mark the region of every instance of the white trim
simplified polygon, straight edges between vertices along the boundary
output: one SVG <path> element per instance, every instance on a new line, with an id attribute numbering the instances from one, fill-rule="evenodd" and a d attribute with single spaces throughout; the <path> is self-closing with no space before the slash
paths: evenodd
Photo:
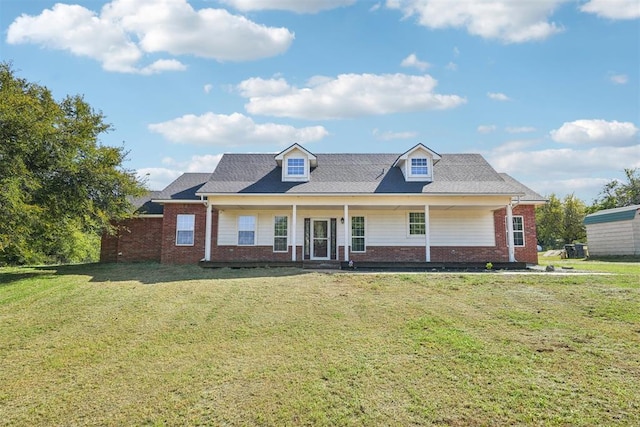
<path id="1" fill-rule="evenodd" d="M 184 200 L 176 200 L 172 199 L 168 200 L 156 199 L 151 200 L 152 203 L 165 204 L 201 204 L 204 202 L 200 199 L 196 200 L 192 199 Z M 208 196 L 207 194 L 195 194 L 201 197 Z"/>
<path id="2" fill-rule="evenodd" d="M 257 245 L 257 241 L 258 215 L 236 215 L 236 245 L 239 246 L 248 246 L 248 247 Z M 253 239 L 253 244 L 240 244 L 240 238 L 239 233 L 241 232 L 239 225 L 241 217 L 253 217 L 254 221 L 254 225 L 253 230 L 254 234 Z M 243 231 L 250 231 L 248 230 L 242 230 Z"/>
<path id="3" fill-rule="evenodd" d="M 196 222 L 195 220 L 196 214 L 176 214 L 176 225 L 175 242 L 175 246 L 194 246 L 195 242 L 195 228 Z M 193 227 L 190 229 L 181 229 L 178 227 L 179 223 L 179 217 L 190 217 L 194 220 L 192 221 Z M 192 233 L 192 238 L 191 243 L 178 243 L 178 235 L 180 231 L 187 231 Z"/>
<path id="4" fill-rule="evenodd" d="M 430 242 L 430 214 L 429 205 L 425 205 L 424 210 L 425 208 L 425 261 L 429 263 L 431 259 Z"/>
<path id="5" fill-rule="evenodd" d="M 205 261 L 211 261 L 211 248 L 212 216 L 212 206 L 207 199 L 206 207 L 207 206 L 206 214 L 205 241 Z"/>
<path id="6" fill-rule="evenodd" d="M 350 237 L 349 241 L 351 245 L 351 252 L 354 253 L 366 253 L 367 249 L 367 219 L 366 215 L 352 215 L 349 219 L 351 234 L 350 232 Z M 352 222 L 354 217 L 362 217 L 364 220 L 364 234 L 362 237 L 364 241 L 364 249 L 361 251 L 357 251 L 353 249 L 353 224 Z M 359 236 L 355 236 L 359 238 L 361 237 Z"/>
<path id="7" fill-rule="evenodd" d="M 297 252 L 296 245 L 297 245 L 296 238 L 297 232 L 296 234 L 297 222 L 297 205 L 293 204 L 295 205 L 292 205 L 292 218 L 291 237 L 292 257 L 292 261 L 296 261 L 297 256 Z"/>
<path id="8" fill-rule="evenodd" d="M 513 205 L 509 204 L 506 206 L 507 220 L 507 242 L 508 250 L 509 262 L 516 262 L 515 254 L 514 241 L 513 224 L 512 217 L 513 219 L 512 206 Z"/>
<path id="9" fill-rule="evenodd" d="M 349 207 L 345 204 L 343 209 L 344 229 L 344 261 L 349 261 L 350 256 L 349 251 L 349 219 L 348 221 L 349 215 Z"/>
<path id="10" fill-rule="evenodd" d="M 273 253 L 287 253 L 289 245 L 289 227 L 290 221 L 288 215 L 272 215 L 273 221 L 273 236 L 272 249 Z M 286 220 L 286 236 L 276 236 L 275 231 L 275 220 L 279 217 L 284 217 Z M 275 239 L 284 237 L 286 240 L 285 250 L 276 250 L 275 245 Z"/>
<path id="11" fill-rule="evenodd" d="M 249 197 L 253 196 L 268 197 L 284 197 L 291 196 L 300 198 L 301 197 L 354 197 L 361 196 L 368 197 L 385 198 L 402 196 L 403 197 L 416 197 L 420 198 L 429 197 L 485 197 L 489 196 L 498 197 L 510 197 L 524 196 L 524 193 L 387 193 L 383 194 L 375 193 L 324 193 L 320 192 L 306 193 L 240 193 L 230 192 L 228 193 L 196 193 L 196 195 L 210 197 Z M 192 201 L 188 203 L 203 203 L 200 201 Z M 544 202 L 537 203 L 533 201 L 528 204 L 541 204 Z M 526 204 L 528 202 L 524 201 L 519 204 Z M 185 203 L 173 201 L 172 203 Z M 158 201 L 152 200 L 154 203 Z"/>
<path id="12" fill-rule="evenodd" d="M 513 220 L 516 218 L 521 218 L 521 220 L 522 230 L 517 230 L 513 227 L 513 241 L 514 247 L 525 247 L 526 241 L 524 225 L 524 216 L 522 215 L 512 215 L 512 219 L 511 223 L 513 224 Z M 522 240 L 523 244 L 521 245 L 515 243 L 515 234 L 517 233 L 521 233 L 522 235 Z M 507 217 L 505 217 L 505 225 L 507 228 Z M 507 239 L 507 243 L 508 245 L 508 241 Z M 507 231 L 508 233 L 508 228 Z"/>
<path id="13" fill-rule="evenodd" d="M 163 214 L 134 214 L 131 218 L 133 219 L 140 218 L 163 218 Z"/>
<path id="14" fill-rule="evenodd" d="M 412 239 L 421 239 L 423 238 L 423 234 L 411 234 L 410 229 L 411 231 L 411 226 L 410 217 L 412 213 L 424 213 L 425 215 L 425 223 L 424 221 L 425 227 L 425 233 L 426 235 L 427 228 L 426 224 L 427 220 L 427 216 L 425 211 L 421 212 L 418 210 L 409 210 L 406 214 L 406 237 Z M 420 223 L 416 223 L 414 224 L 418 224 Z"/>

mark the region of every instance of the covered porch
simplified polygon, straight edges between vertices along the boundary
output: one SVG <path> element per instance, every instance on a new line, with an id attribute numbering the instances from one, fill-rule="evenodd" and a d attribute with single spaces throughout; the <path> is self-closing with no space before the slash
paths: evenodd
<path id="1" fill-rule="evenodd" d="M 211 196 L 206 199 L 206 234 L 204 263 L 212 266 L 223 263 L 230 267 L 236 263 L 261 263 L 299 265 L 326 262 L 357 263 L 361 265 L 391 263 L 417 263 L 421 264 L 436 263 L 431 268 L 439 268 L 445 263 L 487 263 L 516 263 L 513 224 L 513 204 L 510 197 L 500 196 L 427 196 L 422 195 L 388 196 L 334 196 L 263 196 L 252 194 Z M 430 268 L 428 264 L 419 268 Z"/>

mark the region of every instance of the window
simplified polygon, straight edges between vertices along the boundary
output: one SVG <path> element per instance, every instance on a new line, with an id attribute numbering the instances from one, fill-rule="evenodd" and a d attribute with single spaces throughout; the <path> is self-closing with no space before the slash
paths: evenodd
<path id="1" fill-rule="evenodd" d="M 365 218 L 362 216 L 354 216 L 351 220 L 351 237 L 352 235 L 351 251 L 356 252 L 365 252 Z"/>
<path id="2" fill-rule="evenodd" d="M 288 220 L 287 216 L 275 216 L 274 221 L 274 237 L 273 252 L 287 252 L 288 248 Z"/>
<path id="3" fill-rule="evenodd" d="M 255 216 L 238 216 L 238 245 L 255 245 L 255 224 L 256 226 Z"/>
<path id="4" fill-rule="evenodd" d="M 524 246 L 524 233 L 523 216 L 512 216 L 513 224 L 514 246 Z M 508 227 L 507 229 L 507 245 L 508 243 Z M 507 218 L 505 218 L 505 227 L 507 223 Z"/>
<path id="5" fill-rule="evenodd" d="M 428 175 L 428 163 L 427 158 L 412 158 L 411 161 L 411 175 Z"/>
<path id="6" fill-rule="evenodd" d="M 302 176 L 306 175 L 305 170 L 305 159 L 301 158 L 288 158 L 287 161 L 287 175 Z"/>
<path id="7" fill-rule="evenodd" d="M 176 246 L 194 246 L 195 215 L 191 214 L 177 214 L 176 233 Z"/>
<path id="8" fill-rule="evenodd" d="M 425 212 L 410 212 L 409 215 L 409 235 L 425 235 Z"/>

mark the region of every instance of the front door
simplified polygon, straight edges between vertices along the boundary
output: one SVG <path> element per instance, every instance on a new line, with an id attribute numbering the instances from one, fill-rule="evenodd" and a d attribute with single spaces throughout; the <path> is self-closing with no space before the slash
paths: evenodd
<path id="1" fill-rule="evenodd" d="M 329 243 L 330 239 L 329 232 L 329 220 L 318 220 L 314 219 L 312 222 L 312 234 L 311 255 L 311 259 L 325 260 L 329 258 Z"/>

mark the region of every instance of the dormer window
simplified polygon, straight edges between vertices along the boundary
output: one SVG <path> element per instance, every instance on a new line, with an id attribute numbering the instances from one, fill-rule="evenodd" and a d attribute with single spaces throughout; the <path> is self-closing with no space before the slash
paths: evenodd
<path id="1" fill-rule="evenodd" d="M 434 171 L 433 166 L 440 160 L 441 156 L 422 144 L 418 144 L 411 149 L 399 156 L 396 160 L 393 165 L 401 170 L 406 182 L 432 182 L 434 179 Z"/>
<path id="2" fill-rule="evenodd" d="M 310 180 L 312 167 L 313 168 L 317 167 L 317 157 L 298 144 L 294 144 L 274 157 L 279 168 L 281 168 L 282 174 L 282 182 L 306 182 Z"/>
<path id="3" fill-rule="evenodd" d="M 428 158 L 411 158 L 411 175 L 415 177 L 420 176 L 428 176 Z"/>
<path id="4" fill-rule="evenodd" d="M 305 176 L 305 159 L 301 158 L 287 158 L 287 176 Z"/>

